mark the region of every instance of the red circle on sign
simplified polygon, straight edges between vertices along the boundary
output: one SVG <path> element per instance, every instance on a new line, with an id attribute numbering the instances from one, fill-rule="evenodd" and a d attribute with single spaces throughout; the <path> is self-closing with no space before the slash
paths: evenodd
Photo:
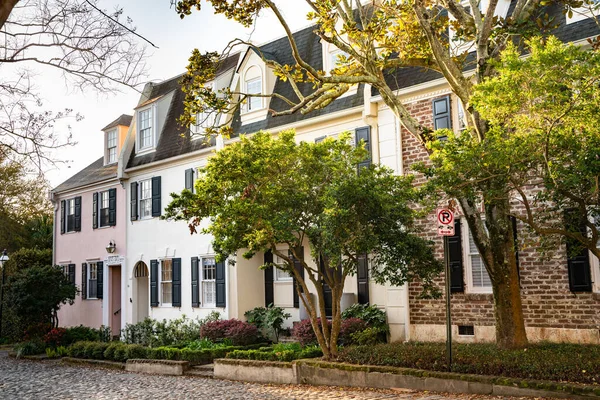
<path id="1" fill-rule="evenodd" d="M 444 225 L 448 225 L 452 224 L 454 217 L 453 213 L 451 211 L 444 209 L 442 209 L 438 211 L 438 215 L 437 216 L 439 223 L 443 224 Z"/>

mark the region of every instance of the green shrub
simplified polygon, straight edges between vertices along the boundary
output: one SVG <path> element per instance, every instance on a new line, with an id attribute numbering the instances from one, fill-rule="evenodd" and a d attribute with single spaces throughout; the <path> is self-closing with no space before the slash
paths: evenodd
<path id="1" fill-rule="evenodd" d="M 281 361 L 288 362 L 296 359 L 322 357 L 322 352 L 318 346 L 308 346 L 303 349 L 299 343 L 286 343 L 284 344 L 277 344 L 270 347 L 262 347 L 257 349 L 235 350 L 228 352 L 227 358 L 269 361 Z"/>
<path id="2" fill-rule="evenodd" d="M 80 326 L 65 328 L 61 343 L 67 346 L 76 342 L 83 341 L 98 341 L 101 339 L 99 330 L 81 325 Z"/>
<path id="3" fill-rule="evenodd" d="M 296 359 L 302 359 L 315 358 L 322 357 L 323 355 L 321 348 L 318 346 L 306 346 L 302 351 L 297 354 Z"/>
<path id="4" fill-rule="evenodd" d="M 302 351 L 302 347 L 300 343 L 294 342 L 290 343 L 278 343 L 267 349 L 271 349 L 269 350 L 275 352 L 289 351 L 298 352 Z"/>
<path id="5" fill-rule="evenodd" d="M 64 357 L 68 355 L 68 348 L 64 346 L 60 346 L 56 348 L 56 352 L 58 357 Z"/>
<path id="6" fill-rule="evenodd" d="M 24 356 L 43 354 L 45 353 L 45 346 L 44 342 L 38 339 L 37 339 L 21 343 L 15 346 L 14 351 L 15 349 L 17 358 Z"/>
<path id="7" fill-rule="evenodd" d="M 94 342 L 89 345 L 91 349 L 91 351 L 85 353 L 90 355 L 90 358 L 95 359 L 101 360 L 104 359 L 104 354 L 109 345 L 108 343 L 100 342 Z"/>
<path id="8" fill-rule="evenodd" d="M 183 347 L 187 343 L 198 340 L 200 336 L 200 329 L 205 324 L 219 319 L 221 315 L 217 312 L 211 312 L 205 319 L 189 319 L 184 314 L 181 318 L 170 320 L 165 320 L 159 321 L 149 318 L 136 324 L 127 324 L 122 331 L 123 340 L 128 344 L 138 344 L 150 347 L 179 346 Z"/>
<path id="9" fill-rule="evenodd" d="M 248 322 L 256 326 L 265 337 L 270 338 L 276 342 L 278 342 L 279 337 L 282 330 L 285 320 L 291 317 L 291 314 L 285 312 L 283 308 L 274 306 L 273 304 L 269 304 L 268 307 L 256 307 L 253 309 L 248 311 L 243 315 L 247 318 Z"/>
<path id="10" fill-rule="evenodd" d="M 49 359 L 56 358 L 58 357 L 57 351 L 51 348 L 47 348 L 45 349 L 46 355 Z"/>
<path id="11" fill-rule="evenodd" d="M 368 326 L 379 329 L 382 333 L 387 334 L 389 331 L 389 327 L 386 320 L 386 316 L 385 312 L 377 307 L 377 305 L 359 304 L 354 304 L 342 312 L 342 319 L 345 320 L 352 318 L 357 318 L 365 321 Z"/>
<path id="12" fill-rule="evenodd" d="M 385 332 L 382 332 L 380 328 L 373 327 L 369 327 L 361 331 L 358 331 L 350 334 L 350 343 L 358 345 L 374 345 L 382 343 L 382 333 L 385 339 Z"/>
<path id="13" fill-rule="evenodd" d="M 143 346 L 135 344 L 131 344 L 133 345 L 127 345 L 126 348 L 126 359 L 146 359 L 147 357 L 147 348 Z"/>
<path id="14" fill-rule="evenodd" d="M 104 352 L 103 357 L 104 355 L 104 359 L 109 360 L 115 361 L 116 353 L 118 349 L 124 346 L 124 344 L 120 342 L 112 342 L 114 343 L 110 343 Z"/>
<path id="15" fill-rule="evenodd" d="M 459 373 L 503 376 L 513 378 L 541 380 L 566 381 L 589 384 L 597 384 L 600 380 L 600 345 L 560 344 L 543 343 L 530 345 L 525 349 L 512 350 L 499 348 L 494 344 L 453 344 L 454 356 L 452 371 Z M 351 347 L 341 350 L 339 361 L 357 364 L 390 366 L 439 371 L 447 370 L 445 358 L 445 343 L 394 343 L 377 345 Z"/>
<path id="16" fill-rule="evenodd" d="M 85 349 L 88 342 L 86 342 L 80 341 L 82 342 L 77 342 L 68 347 L 68 354 L 70 357 L 79 358 L 84 358 L 85 356 Z"/>

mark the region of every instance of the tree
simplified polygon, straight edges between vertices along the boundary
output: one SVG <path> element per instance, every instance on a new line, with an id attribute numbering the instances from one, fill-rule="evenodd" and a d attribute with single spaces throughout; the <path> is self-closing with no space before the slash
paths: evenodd
<path id="1" fill-rule="evenodd" d="M 173 200 L 166 209 L 164 218 L 188 221 L 193 233 L 206 217 L 211 219 L 210 226 L 201 230 L 214 236 L 213 246 L 220 260 L 233 253 L 249 259 L 258 252 L 270 252 L 285 262 L 270 265 L 290 273 L 297 281 L 295 290 L 309 313 L 312 325 L 325 357 L 337 357 L 337 344 L 341 323 L 340 303 L 346 277 L 355 273 L 361 255 L 370 254 L 372 258 L 370 276 L 378 283 L 388 281 L 397 286 L 416 279 L 422 280 L 427 293 L 435 292 L 432 280 L 440 271 L 440 263 L 435 260 L 430 243 L 414 234 L 413 219 L 415 213 L 410 207 L 413 191 L 410 178 L 398 177 L 385 167 L 373 166 L 357 171 L 357 164 L 367 156 L 364 147 L 354 148 L 349 142 L 349 134 L 344 134 L 339 140 L 327 139 L 321 143 L 296 143 L 294 133 L 287 130 L 274 139 L 270 133 L 260 132 L 222 149 L 210 158 L 195 185 L 195 193 L 185 190 L 180 194 L 172 194 Z M 323 284 L 329 285 L 332 293 L 332 323 L 330 328 L 325 317 L 318 323 L 318 315 L 326 316 Z M 298 249 L 306 243 L 310 244 L 313 264 L 304 259 Z M 286 244 L 290 252 L 279 249 L 277 244 Z M 314 290 L 317 296 L 316 303 L 309 294 Z"/>
<path id="2" fill-rule="evenodd" d="M 498 146 L 488 146 L 485 157 L 479 157 L 480 165 L 494 159 L 497 165 L 494 171 L 480 169 L 481 174 L 504 173 L 508 178 L 507 189 L 514 193 L 523 206 L 523 211 L 514 210 L 513 215 L 526 224 L 537 234 L 547 238 L 571 240 L 590 250 L 596 257 L 600 257 L 599 241 L 600 229 L 596 221 L 600 221 L 600 189 L 598 180 L 600 169 L 600 53 L 588 51 L 577 46 L 564 44 L 552 37 L 547 40 L 536 39 L 530 42 L 530 55 L 523 59 L 513 45 L 504 52 L 496 68 L 498 75 L 485 81 L 476 87 L 473 103 L 483 117 L 490 121 L 490 132 L 494 132 Z M 555 240 L 548 240 L 545 245 L 555 247 Z M 573 213 L 576 221 L 568 221 Z M 534 186 L 537 190 L 527 191 Z"/>
<path id="3" fill-rule="evenodd" d="M 20 270 L 9 279 L 6 289 L 7 304 L 11 304 L 17 315 L 19 315 L 24 326 L 30 326 L 41 323 L 50 323 L 53 328 L 58 326 L 57 312 L 62 304 L 73 304 L 78 289 L 69 280 L 60 266 L 41 266 L 37 265 Z"/>
<path id="4" fill-rule="evenodd" d="M 260 11 L 267 10 L 273 12 L 284 29 L 289 40 L 295 64 L 282 65 L 263 55 L 264 62 L 281 79 L 290 83 L 297 98 L 279 98 L 287 104 L 286 109 L 270 110 L 274 116 L 299 112 L 306 113 L 328 105 L 358 82 L 375 88 L 406 130 L 416 138 L 431 153 L 438 136 L 413 118 L 386 77 L 406 67 L 421 67 L 439 72 L 465 107 L 467 131 L 473 141 L 484 144 L 488 139 L 489 123 L 472 105 L 472 97 L 477 84 L 496 74 L 495 62 L 509 43 L 547 32 L 554 26 L 554 21 L 546 15 L 548 9 L 562 8 L 565 13 L 584 4 L 594 8 L 592 0 L 539 1 L 517 0 L 508 17 L 502 17 L 499 0 L 489 0 L 487 8 L 480 11 L 480 1 L 472 0 L 467 3 L 455 0 L 380 0 L 366 3 L 348 0 L 305 0 L 312 10 L 307 17 L 315 24 L 315 32 L 322 40 L 335 46 L 347 55 L 338 58 L 338 66 L 331 71 L 319 71 L 303 59 L 285 18 L 273 0 L 248 0 L 244 1 L 208 0 L 215 12 L 249 27 Z M 448 197 L 455 197 L 460 207 L 492 282 L 494 297 L 497 343 L 503 347 L 521 347 L 527 344 L 511 222 L 510 197 L 507 192 L 507 177 L 503 174 L 489 177 L 483 184 L 476 187 L 466 184 L 448 191 Z M 216 93 L 203 85 L 211 79 L 220 58 L 214 53 L 201 54 L 197 50 L 192 53 L 187 73 L 182 80 L 186 94 L 186 111 L 180 122 L 184 124 L 193 123 L 197 114 L 208 109 L 231 118 L 222 118 L 223 125 L 207 131 L 229 133 L 227 126 L 240 105 L 253 95 L 227 89 Z M 201 7 L 202 0 L 179 0 L 176 9 L 182 18 Z M 262 54 L 260 48 L 247 41 L 233 40 L 224 53 L 241 44 L 249 46 L 258 54 Z M 454 181 L 463 178 L 471 182 L 461 171 L 455 170 Z M 436 169 L 429 169 L 429 175 L 436 174 Z"/>
<path id="5" fill-rule="evenodd" d="M 70 88 L 84 91 L 91 89 L 101 93 L 112 93 L 124 86 L 135 88 L 145 75 L 146 50 L 136 42 L 138 38 L 130 19 L 120 23 L 123 11 L 117 8 L 113 13 L 104 12 L 97 7 L 98 0 L 11 0 L 2 2 L 0 9 L 0 68 L 1 72 L 0 87 L 0 156 L 4 159 L 25 159 L 42 171 L 43 164 L 56 162 L 51 150 L 74 144 L 70 134 L 66 137 L 58 136 L 53 129 L 56 122 L 72 116 L 72 110 L 68 109 L 56 112 L 43 109 L 43 98 L 37 93 L 34 67 L 39 67 L 43 71 L 60 71 Z M 76 119 L 82 118 L 75 114 Z"/>

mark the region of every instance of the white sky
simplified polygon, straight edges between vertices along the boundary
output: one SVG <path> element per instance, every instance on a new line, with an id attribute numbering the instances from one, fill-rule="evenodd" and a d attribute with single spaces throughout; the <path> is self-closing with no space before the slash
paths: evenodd
<path id="1" fill-rule="evenodd" d="M 223 17 L 214 15 L 210 6 L 203 2 L 203 9 L 181 20 L 174 9 L 170 7 L 170 0 L 100 0 L 99 4 L 102 9 L 113 10 L 117 4 L 124 8 L 124 15 L 131 16 L 139 33 L 155 44 L 160 49 L 149 48 L 151 55 L 148 66 L 149 80 L 158 81 L 166 79 L 184 72 L 189 56 L 195 47 L 202 51 L 221 51 L 230 40 L 238 37 L 248 39 L 250 34 L 253 42 L 262 43 L 284 36 L 284 31 L 269 10 L 264 11 L 253 31 Z M 77 145 L 56 151 L 56 157 L 68 164 L 59 164 L 45 172 L 53 188 L 103 155 L 103 135 L 101 129 L 122 114 L 132 114 L 139 97 L 138 93 L 130 89 L 116 95 L 105 95 L 93 93 L 82 93 L 68 89 L 63 80 L 54 71 L 45 71 L 38 78 L 36 85 L 46 101 L 45 107 L 55 110 L 70 108 L 84 116 L 81 122 L 69 121 L 72 128 L 73 138 Z M 294 31 L 309 25 L 306 15 L 308 8 L 305 2 L 300 0 L 280 0 L 281 8 Z M 58 130 L 65 131 L 64 127 L 57 125 Z"/>

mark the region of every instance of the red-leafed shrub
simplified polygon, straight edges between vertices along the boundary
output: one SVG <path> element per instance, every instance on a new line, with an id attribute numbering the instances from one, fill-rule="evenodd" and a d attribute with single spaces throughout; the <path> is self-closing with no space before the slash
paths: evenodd
<path id="1" fill-rule="evenodd" d="M 302 320 L 294 325 L 293 333 L 293 337 L 304 346 L 311 344 L 317 344 L 316 335 L 311 324 L 310 319 Z M 319 327 L 321 327 L 321 319 L 319 318 L 317 319 Z M 330 328 L 331 326 L 331 321 L 327 321 Z"/>
<path id="2" fill-rule="evenodd" d="M 364 331 L 369 326 L 366 322 L 361 319 L 357 318 L 349 318 L 342 321 L 339 338 L 341 343 L 345 345 L 355 344 L 352 342 L 352 334 Z"/>
<path id="3" fill-rule="evenodd" d="M 235 319 L 231 319 L 229 320 L 222 320 L 206 323 L 201 327 L 200 336 L 215 342 L 223 341 L 223 339 L 230 339 L 233 345 L 246 345 L 259 342 L 259 334 L 256 326 L 246 322 Z"/>
<path id="4" fill-rule="evenodd" d="M 66 332 L 66 328 L 54 328 L 43 336 L 43 340 L 47 347 L 55 348 L 59 346 L 63 345 L 63 340 Z"/>

